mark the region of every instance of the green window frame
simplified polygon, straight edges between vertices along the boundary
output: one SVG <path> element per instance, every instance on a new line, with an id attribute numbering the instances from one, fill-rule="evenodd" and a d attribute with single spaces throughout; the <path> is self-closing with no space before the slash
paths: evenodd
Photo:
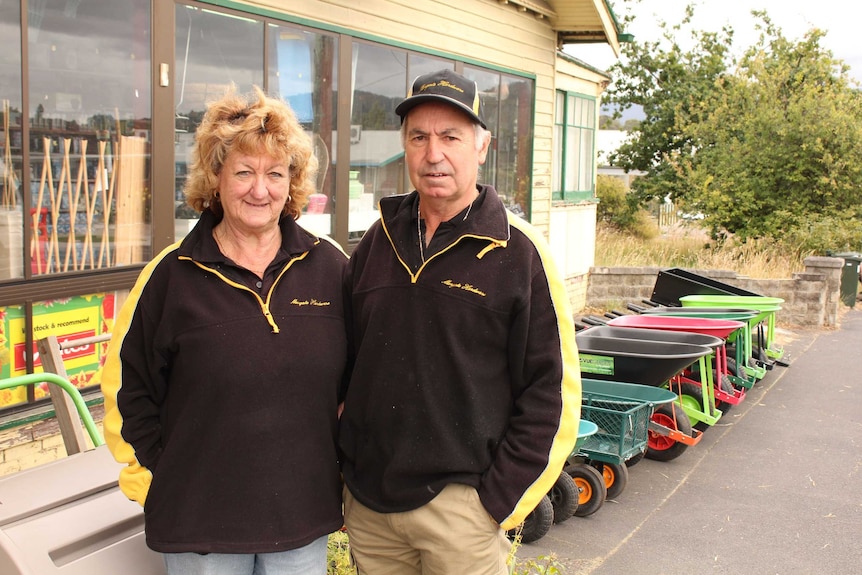
<path id="1" fill-rule="evenodd" d="M 554 166 L 552 172 L 552 199 L 556 201 L 579 201 L 595 199 L 596 119 L 597 102 L 595 98 L 572 92 L 557 90 L 555 94 L 553 151 L 554 155 Z"/>

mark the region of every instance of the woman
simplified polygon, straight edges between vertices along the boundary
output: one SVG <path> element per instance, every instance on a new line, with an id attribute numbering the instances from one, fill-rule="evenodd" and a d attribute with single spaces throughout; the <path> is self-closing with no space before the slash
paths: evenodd
<path id="1" fill-rule="evenodd" d="M 164 250 L 144 269 L 118 317 L 101 381 L 106 403 L 105 439 L 117 460 L 128 465 L 120 472 L 120 487 L 126 495 L 144 505 L 146 538 L 151 549 L 164 553 L 169 574 L 325 574 L 327 535 L 342 526 L 340 482 L 335 443 L 338 403 L 346 352 L 340 277 L 347 257 L 334 243 L 306 232 L 295 221 L 313 189 L 317 165 L 310 141 L 288 106 L 258 90 L 251 101 L 232 93 L 210 105 L 197 132 L 186 193 L 187 203 L 202 215 L 186 239 Z"/>

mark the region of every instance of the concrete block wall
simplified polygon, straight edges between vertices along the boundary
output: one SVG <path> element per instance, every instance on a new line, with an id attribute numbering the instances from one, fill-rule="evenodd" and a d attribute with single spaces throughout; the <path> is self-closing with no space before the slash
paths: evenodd
<path id="1" fill-rule="evenodd" d="M 687 270 L 724 283 L 766 296 L 785 299 L 781 309 L 776 315 L 776 324 L 807 326 L 836 326 L 840 300 L 840 289 L 841 275 L 844 262 L 842 258 L 820 257 L 805 258 L 805 271 L 796 273 L 786 279 L 757 279 L 740 276 L 729 270 Z M 587 307 L 624 309 L 627 303 L 639 304 L 642 300 L 651 298 L 660 267 L 593 267 L 590 272 L 586 301 Z"/>
<path id="2" fill-rule="evenodd" d="M 581 310 L 586 306 L 587 298 L 587 291 L 589 280 L 589 274 L 581 274 L 583 275 L 574 276 L 566 278 L 565 281 L 567 294 L 574 310 Z"/>

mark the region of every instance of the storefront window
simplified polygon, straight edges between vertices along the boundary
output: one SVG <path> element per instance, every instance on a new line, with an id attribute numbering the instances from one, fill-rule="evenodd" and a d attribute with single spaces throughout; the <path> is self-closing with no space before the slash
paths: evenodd
<path id="1" fill-rule="evenodd" d="M 493 137 L 486 164 L 480 169 L 480 182 L 494 185 L 510 209 L 529 218 L 535 82 L 531 79 L 382 43 L 292 22 L 288 7 L 282 20 L 272 9 L 254 8 L 243 14 L 237 2 L 157 2 L 137 0 L 0 1 L 0 298 L 0 379 L 43 369 L 35 346 L 40 338 L 53 334 L 62 340 L 109 334 L 115 311 L 141 266 L 153 257 L 153 240 L 161 248 L 169 242 L 169 221 L 158 220 L 154 235 L 152 218 L 172 217 L 176 240 L 184 237 L 199 218 L 185 203 L 183 192 L 194 135 L 209 102 L 223 95 L 231 85 L 244 94 L 256 85 L 287 100 L 313 139 L 320 167 L 317 192 L 298 222 L 321 234 L 335 234 L 347 250 L 379 217 L 377 203 L 382 197 L 410 192 L 396 108 L 417 76 L 444 68 L 456 68 L 477 81 Z M 555 125 L 554 159 L 590 158 L 596 102 L 573 103 Z M 75 385 L 86 387 L 103 356 L 106 343 L 82 345 L 64 354 L 64 365 Z M 23 409 L 44 396 L 44 389 L 22 389 L 0 395 L 0 413 Z M 590 173 L 554 172 L 554 192 L 583 187 Z M 162 162 L 174 176 L 172 185 L 151 189 L 153 147 L 160 178 Z M 175 59 L 157 63 L 167 77 L 154 89 L 152 53 L 168 53 L 172 42 Z M 161 99 L 172 93 L 174 106 L 153 111 L 153 89 Z M 165 10 L 173 12 L 175 29 L 152 30 L 153 21 L 167 21 Z M 351 62 L 337 61 L 348 41 Z M 338 120 L 350 127 L 349 134 L 336 131 Z M 336 174 L 350 185 L 336 189 Z M 333 217 L 346 212 L 347 226 Z M 21 29 L 23 8 L 27 27 Z"/>
<path id="2" fill-rule="evenodd" d="M 317 234 L 331 234 L 333 230 L 332 216 L 335 204 L 334 147 L 337 137 L 336 124 L 337 112 L 337 39 L 333 36 L 271 23 L 268 27 L 268 84 L 270 93 L 278 95 L 290 104 L 300 122 L 308 131 L 313 141 L 315 154 L 319 163 L 316 191 L 310 198 L 304 214 L 297 221 Z"/>
<path id="3" fill-rule="evenodd" d="M 533 135 L 533 107 L 534 89 L 532 80 L 465 65 L 465 75 L 476 81 L 479 86 L 488 127 L 493 137 L 486 161 L 480 173 L 479 182 L 493 185 L 508 208 L 523 217 L 528 218 L 532 181 L 531 174 Z"/>
<path id="4" fill-rule="evenodd" d="M 26 222 L 33 231 L 28 253 L 30 272 L 35 275 L 98 269 L 144 262 L 151 257 L 149 162 L 151 105 L 150 14 L 149 2 L 84 0 L 60 3 L 32 2 L 28 4 L 29 140 L 29 193 L 22 203 L 26 204 Z"/>
<path id="5" fill-rule="evenodd" d="M 407 87 L 407 51 L 380 45 L 355 42 L 353 49 L 353 90 L 350 103 L 351 117 L 349 211 L 349 239 L 358 239 L 379 216 L 376 204 L 381 197 L 404 192 L 404 178 L 403 151 L 400 138 L 400 119 L 394 109 L 405 95 Z"/>
<path id="6" fill-rule="evenodd" d="M 196 129 L 205 113 L 207 103 L 224 95 L 233 83 L 238 93 L 250 93 L 255 85 L 264 88 L 264 58 L 263 23 L 255 19 L 220 13 L 192 6 L 177 4 L 176 10 L 175 57 L 175 182 L 175 239 L 182 239 L 197 222 L 198 214 L 185 204 L 183 188 L 187 175 L 189 157 Z"/>
<path id="7" fill-rule="evenodd" d="M 23 257 L 23 209 L 21 193 L 22 179 L 22 126 L 20 7 L 18 2 L 2 2 L 0 6 L 0 195 L 0 261 L 0 281 L 22 277 L 24 272 Z"/>

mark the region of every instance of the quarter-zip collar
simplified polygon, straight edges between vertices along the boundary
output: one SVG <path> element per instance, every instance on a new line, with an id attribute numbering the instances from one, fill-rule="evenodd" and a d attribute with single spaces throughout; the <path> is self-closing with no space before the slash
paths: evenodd
<path id="1" fill-rule="evenodd" d="M 382 226 L 398 259 L 411 276 L 412 283 L 416 282 L 422 270 L 429 262 L 442 255 L 453 246 L 468 238 L 480 240 L 477 244 L 476 257 L 480 258 L 491 249 L 506 247 L 510 236 L 510 231 L 507 212 L 494 188 L 489 185 L 477 185 L 479 194 L 467 219 L 459 222 L 454 222 L 457 228 L 443 247 L 434 251 L 418 269 L 410 264 L 415 261 L 418 252 L 417 213 L 419 194 L 415 190 L 409 194 L 382 198 L 379 203 Z M 461 216 L 454 216 L 456 220 Z"/>
<path id="2" fill-rule="evenodd" d="M 280 329 L 274 320 L 270 308 L 271 298 L 281 278 L 295 262 L 304 258 L 312 248 L 322 241 L 299 226 L 290 216 L 283 216 L 279 222 L 281 230 L 282 244 L 275 258 L 268 268 L 267 273 L 275 273 L 275 277 L 266 293 L 262 296 L 225 272 L 229 266 L 225 256 L 221 253 L 213 236 L 213 228 L 221 221 L 211 212 L 207 210 L 202 213 L 198 223 L 181 243 L 178 249 L 178 259 L 188 260 L 200 267 L 213 273 L 229 285 L 251 294 L 257 301 L 266 320 L 271 326 L 273 333 L 279 333 Z"/>

